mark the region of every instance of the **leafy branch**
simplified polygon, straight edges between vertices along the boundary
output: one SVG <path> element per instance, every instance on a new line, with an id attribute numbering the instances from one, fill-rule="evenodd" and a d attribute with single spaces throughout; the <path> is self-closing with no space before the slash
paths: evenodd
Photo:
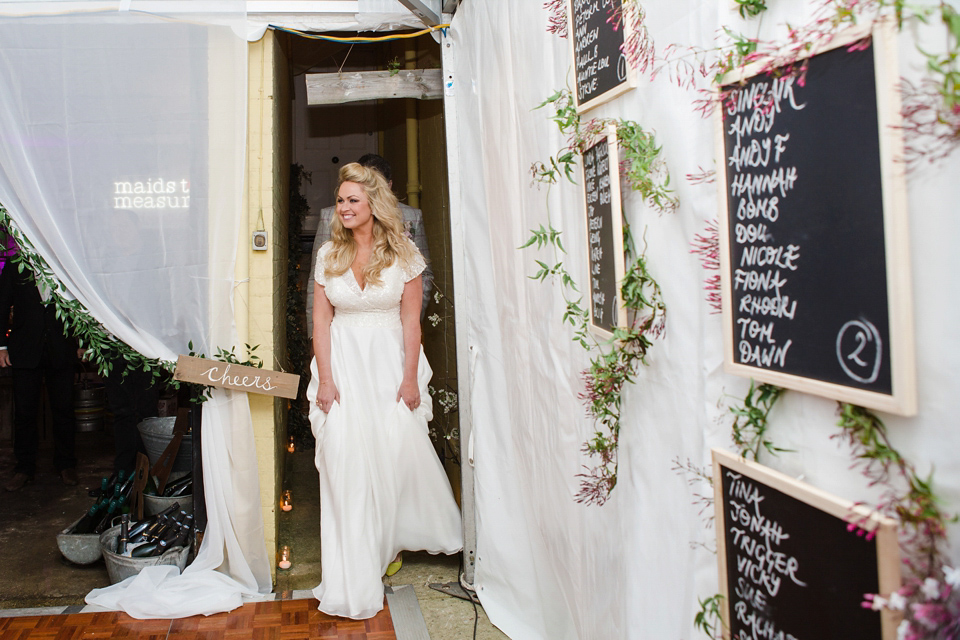
<path id="1" fill-rule="evenodd" d="M 698 599 L 700 609 L 695 616 L 694 623 L 695 628 L 704 632 L 709 638 L 718 639 L 722 637 L 723 625 L 720 610 L 724 598 L 722 594 L 717 594 L 704 600 Z"/>
<path id="2" fill-rule="evenodd" d="M 740 455 L 745 458 L 749 457 L 755 461 L 759 460 L 761 448 L 773 455 L 789 451 L 774 445 L 767 435 L 769 413 L 785 389 L 766 383 L 756 385 L 752 379 L 749 388 L 741 406 L 730 406 L 730 412 L 736 417 L 732 427 L 734 443 L 739 447 Z"/>

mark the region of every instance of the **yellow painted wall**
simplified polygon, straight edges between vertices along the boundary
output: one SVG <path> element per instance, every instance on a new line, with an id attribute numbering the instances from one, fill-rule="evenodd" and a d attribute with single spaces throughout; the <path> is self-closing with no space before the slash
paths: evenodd
<path id="1" fill-rule="evenodd" d="M 238 290 L 236 313 L 240 340 L 258 348 L 253 353 L 262 359 L 265 369 L 287 370 L 285 323 L 286 314 L 288 193 L 289 189 L 290 89 L 287 54 L 269 29 L 261 40 L 250 45 L 249 60 L 247 175 L 246 211 L 247 233 L 241 234 L 238 261 L 238 281 L 248 280 Z M 278 502 L 283 479 L 283 455 L 286 439 L 287 400 L 259 394 L 249 394 L 258 460 L 266 544 L 271 557 L 276 551 L 278 527 Z M 268 234 L 267 251 L 252 250 L 252 236 L 255 230 L 266 230 Z"/>

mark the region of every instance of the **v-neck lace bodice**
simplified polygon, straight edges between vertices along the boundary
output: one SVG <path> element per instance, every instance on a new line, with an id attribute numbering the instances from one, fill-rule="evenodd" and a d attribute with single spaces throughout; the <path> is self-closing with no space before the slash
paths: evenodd
<path id="1" fill-rule="evenodd" d="M 362 289 L 350 267 L 341 275 L 327 278 L 324 273 L 326 257 L 332 248 L 332 242 L 327 242 L 320 248 L 316 263 L 315 280 L 324 287 L 326 296 L 335 309 L 334 322 L 357 326 L 400 327 L 400 303 L 405 283 L 419 275 L 425 267 L 425 262 L 413 244 L 416 259 L 404 269 L 397 262 L 381 272 L 381 282 L 375 285 L 368 282 Z"/>

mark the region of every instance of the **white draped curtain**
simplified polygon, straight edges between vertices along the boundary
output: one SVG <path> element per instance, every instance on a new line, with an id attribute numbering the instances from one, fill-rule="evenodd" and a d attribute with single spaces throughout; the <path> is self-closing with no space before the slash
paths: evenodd
<path id="1" fill-rule="evenodd" d="M 124 3 L 119 11 L 71 12 L 70 2 L 47 3 L 43 14 L 26 14 L 24 3 L 0 2 L 0 202 L 58 279 L 110 333 L 148 357 L 172 361 L 192 343 L 196 351 L 209 354 L 236 344 L 233 308 L 234 266 L 240 228 L 246 130 L 246 78 L 245 3 L 239 0 Z M 264 539 L 251 420 L 246 395 L 219 390 L 203 409 L 203 468 L 209 523 L 201 550 L 183 577 L 156 573 L 145 575 L 145 594 L 128 585 L 89 595 L 87 600 L 147 617 L 209 613 L 239 605 L 241 596 L 271 591 L 271 581 Z M 139 10 L 166 6 L 190 13 L 160 15 Z"/>

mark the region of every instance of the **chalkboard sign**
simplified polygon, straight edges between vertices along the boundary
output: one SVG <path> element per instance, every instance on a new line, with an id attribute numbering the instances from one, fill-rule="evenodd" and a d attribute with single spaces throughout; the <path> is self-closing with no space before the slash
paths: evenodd
<path id="1" fill-rule="evenodd" d="M 622 8 L 622 0 L 568 0 L 567 10 L 569 39 L 572 45 L 575 77 L 575 98 L 577 109 L 581 113 L 607 101 L 636 86 L 635 73 L 621 49 L 630 36 L 628 21 L 620 19 Z"/>
<path id="2" fill-rule="evenodd" d="M 589 277 L 589 295 L 585 296 L 590 310 L 590 329 L 604 338 L 610 338 L 615 328 L 626 325 L 626 311 L 621 298 L 620 288 L 624 275 L 624 265 L 619 168 L 619 153 L 615 127 L 608 127 L 606 135 L 584 152 L 583 161 Z"/>
<path id="3" fill-rule="evenodd" d="M 897 622 L 891 611 L 878 612 L 862 606 L 865 594 L 890 595 L 900 584 L 896 522 L 723 450 L 713 449 L 713 473 L 719 566 L 726 639 L 743 640 L 755 638 L 873 640 L 894 640 Z"/>
<path id="4" fill-rule="evenodd" d="M 881 410 L 910 415 L 916 412 L 912 311 L 903 165 L 894 160 L 903 152 L 898 123 L 895 66 L 881 28 L 863 46 L 834 48 L 811 56 L 802 80 L 787 71 L 724 78 L 722 107 L 718 119 L 721 219 L 721 282 L 727 371 L 740 375 Z M 859 32 L 841 40 L 841 44 L 863 40 L 870 32 Z"/>

